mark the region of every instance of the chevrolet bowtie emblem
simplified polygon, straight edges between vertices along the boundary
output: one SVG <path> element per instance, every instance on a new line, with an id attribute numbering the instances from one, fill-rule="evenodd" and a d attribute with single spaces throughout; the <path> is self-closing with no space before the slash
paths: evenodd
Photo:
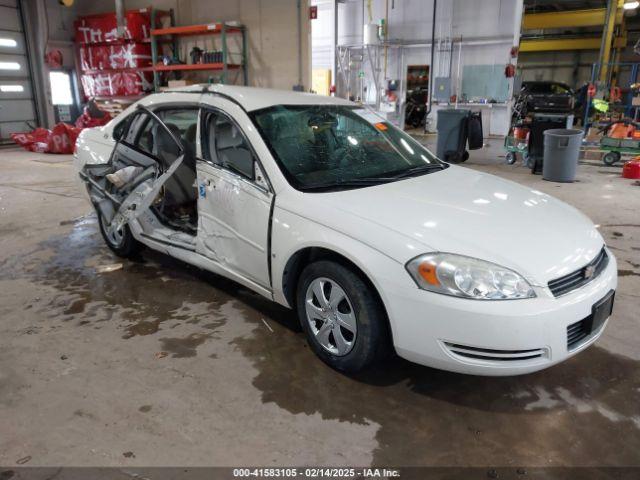
<path id="1" fill-rule="evenodd" d="M 591 265 L 586 267 L 584 273 L 584 277 L 585 279 L 589 279 L 593 277 L 595 273 L 595 266 L 594 266 Z"/>

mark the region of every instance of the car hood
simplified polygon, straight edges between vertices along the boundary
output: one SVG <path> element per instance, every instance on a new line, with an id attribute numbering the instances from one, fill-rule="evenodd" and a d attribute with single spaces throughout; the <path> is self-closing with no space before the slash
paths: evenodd
<path id="1" fill-rule="evenodd" d="M 305 193 L 303 201 L 296 203 L 301 214 L 359 240 L 403 263 L 420 254 L 434 251 L 449 252 L 487 260 L 515 270 L 537 285 L 545 285 L 547 281 L 580 268 L 594 258 L 603 246 L 603 239 L 592 222 L 576 209 L 542 192 L 487 174 L 461 167 L 451 166 L 445 170 L 404 180 L 371 187 L 331 193 Z"/>

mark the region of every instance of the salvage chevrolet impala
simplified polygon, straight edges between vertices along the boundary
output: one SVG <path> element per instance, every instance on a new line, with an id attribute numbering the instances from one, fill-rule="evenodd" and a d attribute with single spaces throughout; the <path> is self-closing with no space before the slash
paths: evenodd
<path id="1" fill-rule="evenodd" d="M 233 280 L 278 303 L 296 310 L 310 346 L 323 361 L 341 371 L 353 372 L 369 366 L 392 351 L 409 360 L 440 369 L 480 375 L 514 375 L 540 370 L 562 361 L 586 348 L 602 334 L 612 310 L 617 279 L 615 259 L 592 222 L 577 210 L 541 192 L 496 177 L 443 162 L 408 135 L 361 106 L 342 99 L 307 94 L 240 87 L 215 85 L 190 87 L 144 97 L 104 127 L 82 131 L 77 144 L 75 166 L 98 217 L 100 230 L 108 247 L 121 257 L 131 255 L 144 245 Z"/>

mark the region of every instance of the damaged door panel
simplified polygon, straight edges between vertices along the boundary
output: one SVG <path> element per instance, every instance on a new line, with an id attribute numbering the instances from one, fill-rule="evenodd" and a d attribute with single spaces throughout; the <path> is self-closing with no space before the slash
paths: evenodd
<path id="1" fill-rule="evenodd" d="M 119 230 L 127 223 L 131 220 L 136 218 L 148 208 L 155 201 L 164 185 L 180 166 L 184 159 L 184 153 L 175 161 L 167 171 L 154 180 L 150 179 L 140 182 L 123 201 L 111 222 L 109 227 L 111 232 Z M 155 174 L 157 173 L 152 166 L 142 172 L 143 176 L 146 173 Z"/>
<path id="2" fill-rule="evenodd" d="M 169 182 L 185 164 L 185 160 L 190 154 L 183 145 L 182 132 L 178 126 L 169 126 L 154 112 L 144 107 L 140 107 L 119 131 L 116 146 L 108 164 L 85 165 L 79 176 L 86 182 L 89 195 L 109 234 L 120 231 L 124 226 L 144 215 L 147 220 L 141 226 L 142 234 L 151 234 L 153 230 L 162 230 L 159 224 L 166 223 L 165 235 L 171 235 L 177 230 L 188 230 L 192 226 L 182 225 L 166 213 L 165 205 L 169 196 L 175 197 L 175 191 L 179 189 L 176 183 L 169 187 Z M 183 190 L 189 190 L 188 181 L 186 185 L 178 185 Z M 156 216 L 159 222 L 152 221 Z M 195 183 L 191 186 L 195 191 Z M 153 215 L 148 214 L 153 210 Z"/>
<path id="3" fill-rule="evenodd" d="M 217 110 L 203 110 L 201 123 L 203 159 L 197 165 L 199 188 L 199 200 L 200 229 L 198 234 L 197 251 L 215 260 L 227 268 L 266 288 L 270 286 L 268 255 L 270 212 L 274 198 L 258 160 L 243 131 L 232 117 Z"/>

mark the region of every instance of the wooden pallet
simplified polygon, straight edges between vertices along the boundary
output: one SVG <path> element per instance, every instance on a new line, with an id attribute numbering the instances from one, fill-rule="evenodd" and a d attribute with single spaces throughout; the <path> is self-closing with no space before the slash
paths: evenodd
<path id="1" fill-rule="evenodd" d="M 133 103 L 143 97 L 140 96 L 135 96 L 131 97 L 108 97 L 102 98 L 98 97 L 94 99 L 96 103 L 100 109 L 108 112 L 114 117 L 118 115 L 127 108 Z"/>

